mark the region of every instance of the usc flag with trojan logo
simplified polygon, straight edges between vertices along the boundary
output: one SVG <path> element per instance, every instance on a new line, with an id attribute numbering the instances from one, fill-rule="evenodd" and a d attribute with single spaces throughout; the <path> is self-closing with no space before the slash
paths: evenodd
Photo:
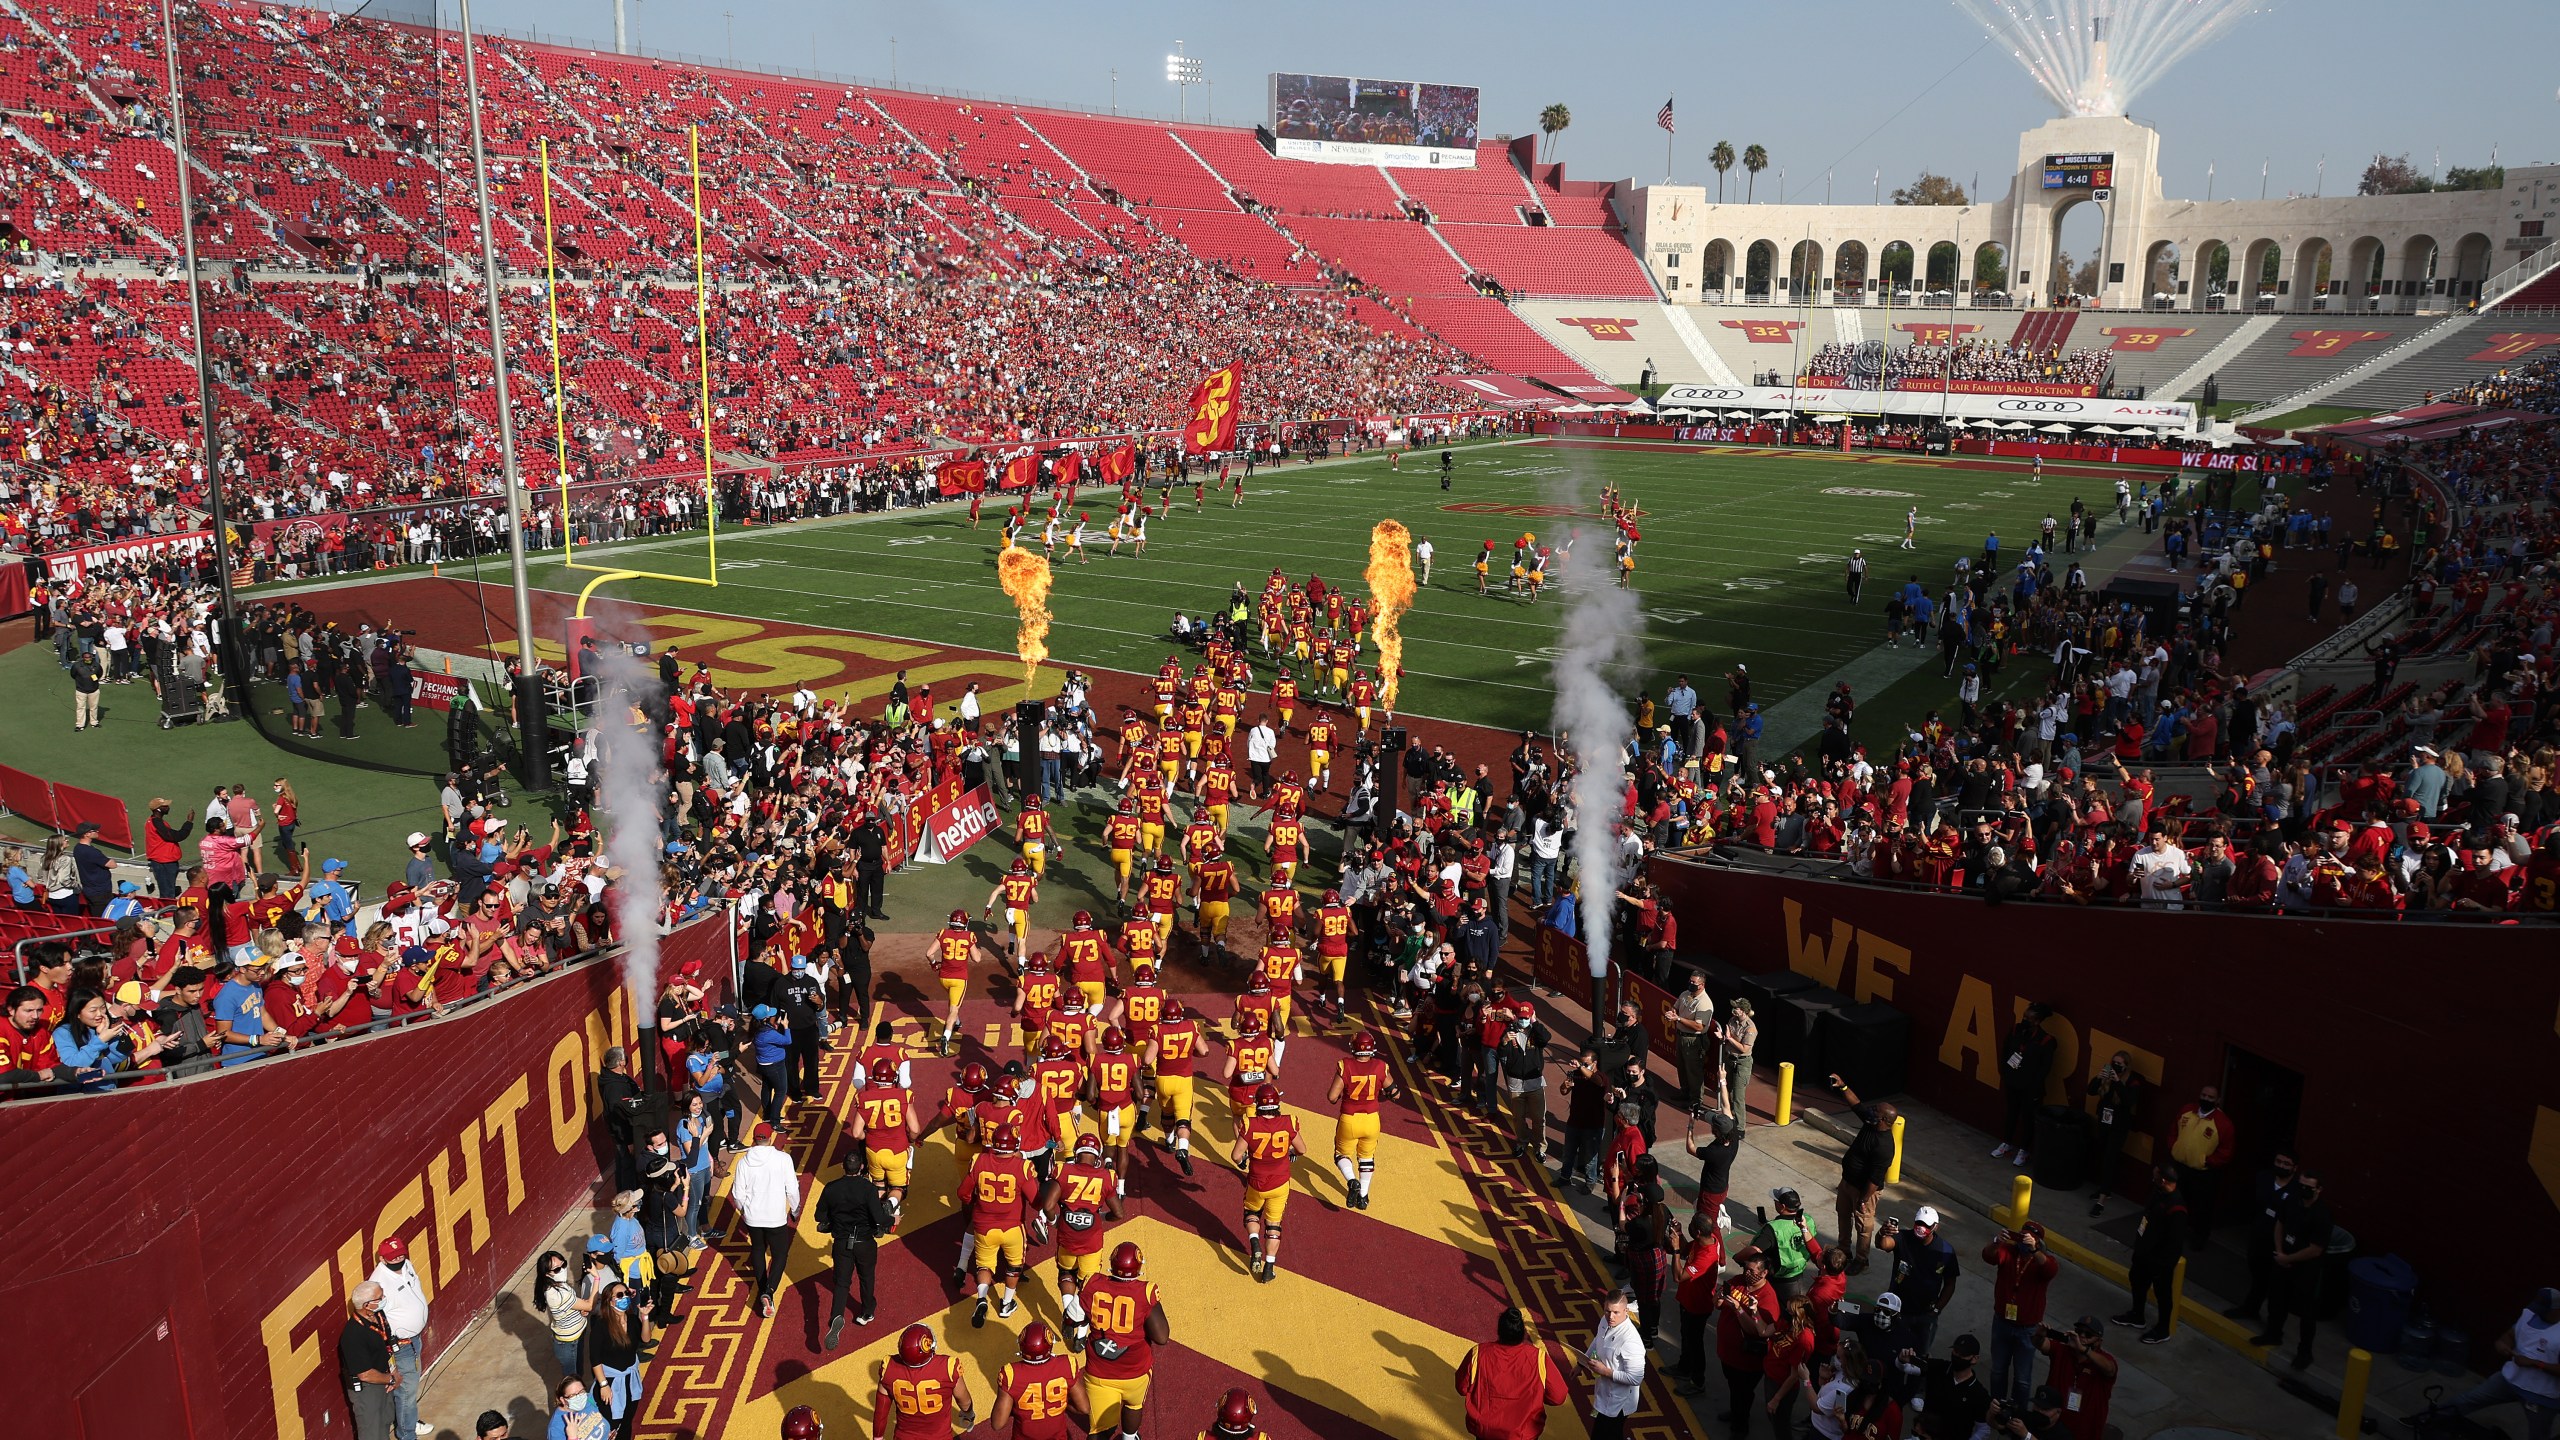
<path id="1" fill-rule="evenodd" d="M 1193 456 L 1233 449 L 1240 404 L 1240 364 L 1229 364 L 1203 377 L 1190 396 L 1190 417 L 1182 433 L 1184 452 Z"/>

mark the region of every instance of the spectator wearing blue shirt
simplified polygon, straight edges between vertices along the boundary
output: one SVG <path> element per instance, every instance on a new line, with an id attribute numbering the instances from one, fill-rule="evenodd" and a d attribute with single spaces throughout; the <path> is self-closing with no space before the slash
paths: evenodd
<path id="1" fill-rule="evenodd" d="M 751 1042 L 753 1057 L 762 1085 L 760 1113 L 769 1120 L 777 1116 L 789 1097 L 789 1060 L 791 1039 L 787 1021 L 773 1006 L 759 1004 L 752 1009 L 753 1034 Z"/>
<path id="2" fill-rule="evenodd" d="M 10 851 L 6 877 L 13 903 L 21 908 L 38 908 L 42 903 L 42 897 L 26 867 L 28 853 L 21 848 Z"/>
<path id="3" fill-rule="evenodd" d="M 414 891 L 433 883 L 436 878 L 429 837 L 425 832 L 411 832 L 405 840 L 409 857 L 405 865 L 403 880 Z"/>
<path id="4" fill-rule="evenodd" d="M 1874 1246 L 1893 1254 L 1894 1273 L 1890 1291 L 1901 1299 L 1904 1324 L 1912 1340 L 1911 1348 L 1925 1358 L 1932 1346 L 1940 1315 L 1955 1295 L 1960 1267 L 1959 1259 L 1951 1244 L 1940 1234 L 1940 1216 L 1933 1206 L 1919 1207 L 1907 1231 L 1890 1219 Z"/>
<path id="5" fill-rule="evenodd" d="M 102 918 L 112 923 L 142 914 L 142 907 L 139 896 L 139 886 L 131 881 L 117 883 L 116 896 L 103 907 Z"/>
<path id="6" fill-rule="evenodd" d="M 685 1067 L 691 1089 L 703 1099 L 715 1125 L 717 1146 L 723 1153 L 744 1149 L 740 1142 L 741 1106 L 730 1084 L 723 1056 L 706 1048 L 697 1040 L 687 1057 Z"/>
<path id="7" fill-rule="evenodd" d="M 54 1030 L 54 1044 L 60 1063 L 70 1071 L 73 1083 L 83 1090 L 100 1091 L 112 1089 L 115 1075 L 138 1068 L 155 1057 L 172 1042 L 155 1034 L 139 1040 L 133 1027 L 132 1006 L 112 1006 L 106 997 L 96 992 L 79 992 L 70 997 L 65 1021 Z"/>
<path id="8" fill-rule="evenodd" d="M 252 950 L 214 996 L 212 1014 L 223 1067 L 233 1066 L 284 1048 L 289 1037 L 269 1023 L 264 1010 L 264 985 L 271 975 L 272 958 Z"/>
<path id="9" fill-rule="evenodd" d="M 323 919 L 333 928 L 345 930 L 351 922 L 356 908 L 352 890 L 339 878 L 347 867 L 345 860 L 332 858 L 322 862 L 322 879 L 308 888 L 307 903 L 317 909 Z"/>

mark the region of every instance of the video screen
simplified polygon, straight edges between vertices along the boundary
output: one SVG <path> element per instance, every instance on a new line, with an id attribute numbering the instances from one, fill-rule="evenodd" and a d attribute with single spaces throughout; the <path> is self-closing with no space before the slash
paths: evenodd
<path id="1" fill-rule="evenodd" d="M 1480 93 L 1476 87 L 1354 77 L 1281 73 L 1271 76 L 1271 132 L 1278 140 L 1314 142 L 1319 145 L 1349 145 L 1472 151 L 1477 142 Z"/>

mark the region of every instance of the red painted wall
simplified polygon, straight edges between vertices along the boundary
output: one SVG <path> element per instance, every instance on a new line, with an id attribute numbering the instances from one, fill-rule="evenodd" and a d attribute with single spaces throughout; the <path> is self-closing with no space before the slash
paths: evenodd
<path id="1" fill-rule="evenodd" d="M 448 1018 L 176 1084 L 0 1106 L 0 1229 L 11 1259 L 0 1275 L 0 1387 L 12 1395 L 10 1433 L 96 1440 L 143 1435 L 204 1440 L 284 1440 L 349 1434 L 334 1352 L 348 1289 L 370 1270 L 375 1243 L 398 1233 L 431 1289 L 430 1362 L 545 1237 L 564 1209 L 598 1195 L 593 1076 L 608 1045 L 630 1043 L 632 1019 L 613 963 L 591 963 Z M 668 937 L 665 964 L 695 958 L 725 976 L 729 944 L 717 917 Z"/>
<path id="2" fill-rule="evenodd" d="M 2053 1004 L 2059 1049 L 2048 1099 L 2076 1098 L 2095 1064 L 2126 1048 L 2157 1086 L 2142 1126 L 2163 1145 L 2169 1124 L 2202 1084 L 2223 1082 L 2228 1049 L 2245 1049 L 2304 1077 L 2296 1144 L 2306 1163 L 2324 1170 L 2331 1203 L 2365 1255 L 2398 1251 L 2419 1269 L 2423 1301 L 2484 1339 L 2501 1332 L 2535 1279 L 2482 1260 L 2479 1236 L 2551 1236 L 2560 1218 L 2560 930 L 2549 925 L 2467 926 L 2017 904 L 1754 873 L 1666 857 L 1649 872 L 1711 954 L 1754 974 L 1790 967 L 1861 1000 L 1880 999 L 1912 1015 L 1911 1093 L 1987 1131 L 2000 1125 L 1995 1048 L 2031 999 Z"/>

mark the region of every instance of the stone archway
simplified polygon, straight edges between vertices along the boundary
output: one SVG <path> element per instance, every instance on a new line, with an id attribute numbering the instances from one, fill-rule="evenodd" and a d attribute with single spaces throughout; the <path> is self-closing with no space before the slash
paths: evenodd
<path id="1" fill-rule="evenodd" d="M 1834 251 L 1833 292 L 1835 304 L 1863 304 L 1870 272 L 1871 258 L 1866 243 L 1856 240 L 1840 242 Z"/>
<path id="2" fill-rule="evenodd" d="M 2230 293 L 2233 282 L 2234 258 L 2228 243 L 2219 239 L 2208 239 L 2195 246 L 2193 263 L 2187 266 L 2190 308 L 2198 310 L 2239 309 L 2238 298 Z"/>
<path id="3" fill-rule="evenodd" d="M 2448 289 L 2456 309 L 2475 300 L 2494 260 L 2494 240 L 2485 233 L 2473 232 L 2462 237 L 2454 246 L 2453 277 L 2456 283 Z"/>
<path id="4" fill-rule="evenodd" d="M 2302 240 L 2296 247 L 2293 259 L 2291 309 L 2304 312 L 2329 308 L 2327 301 L 2337 279 L 2334 249 L 2325 237 L 2313 237 Z"/>
<path id="5" fill-rule="evenodd" d="M 1880 286 L 1889 289 L 1909 289 L 1914 273 L 1915 253 L 1912 243 L 1897 240 L 1885 243 L 1879 250 L 1877 272 Z M 1896 296 L 1896 303 L 1901 303 L 1901 297 Z"/>
<path id="6" fill-rule="evenodd" d="M 2344 265 L 2340 277 L 2345 283 L 2346 308 L 2360 313 L 2373 308 L 2374 297 L 2378 295 L 2386 258 L 2386 245 L 2378 236 L 2366 235 L 2353 240 L 2346 248 Z"/>
<path id="7" fill-rule="evenodd" d="M 2274 306 L 2278 288 L 2283 278 L 2283 248 L 2280 242 L 2269 238 L 2261 238 L 2248 243 L 2242 251 L 2234 277 L 2239 297 L 2238 308 L 2253 311 Z"/>
<path id="8" fill-rule="evenodd" d="M 1968 276 L 1978 304 L 1985 293 L 2005 295 L 2009 288 L 2010 272 L 2008 246 L 1996 240 L 1977 245 L 1974 251 Z"/>
<path id="9" fill-rule="evenodd" d="M 1747 249 L 1744 276 L 1744 289 L 1747 298 L 1765 300 L 1770 296 L 1778 265 L 1779 248 L 1775 241 L 1763 239 L 1752 242 Z"/>
<path id="10" fill-rule="evenodd" d="M 2172 240 L 2159 240 L 2147 248 L 2140 273 L 2139 296 L 2144 309 L 2171 309 L 2177 302 L 2177 291 L 2181 276 L 2182 253 L 2178 243 Z"/>
<path id="11" fill-rule="evenodd" d="M 1720 238 L 1708 242 L 1703 252 L 1700 284 L 1704 292 L 1720 297 L 1734 282 L 1734 246 L 1730 240 Z"/>
<path id="12" fill-rule="evenodd" d="M 2420 234 L 2409 237 L 2403 244 L 2399 260 L 2397 282 L 2398 302 L 2386 308 L 2412 312 L 2423 307 L 2438 273 L 2439 247 L 2432 236 Z"/>
<path id="13" fill-rule="evenodd" d="M 1941 241 L 1929 246 L 1921 275 L 1924 290 L 1932 293 L 1945 292 L 1951 294 L 1956 288 L 1961 265 L 1960 247 L 1954 241 Z"/>
<path id="14" fill-rule="evenodd" d="M 1787 280 L 1790 293 L 1799 297 L 1817 292 L 1822 288 L 1824 248 L 1821 243 L 1808 238 L 1800 240 L 1790 249 L 1787 268 Z"/>

